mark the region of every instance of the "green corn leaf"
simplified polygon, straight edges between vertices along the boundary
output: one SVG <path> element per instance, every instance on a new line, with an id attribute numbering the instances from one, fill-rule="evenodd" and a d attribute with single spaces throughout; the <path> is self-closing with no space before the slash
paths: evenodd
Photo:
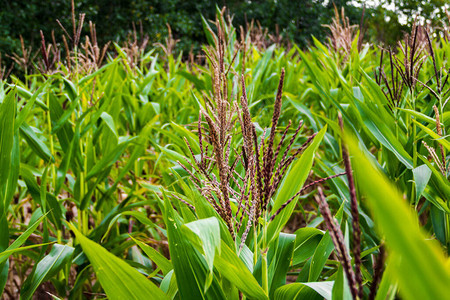
<path id="1" fill-rule="evenodd" d="M 57 177 L 56 181 L 55 194 L 58 194 L 61 189 L 66 178 L 67 173 L 69 170 L 70 166 L 72 166 L 72 170 L 77 170 L 77 168 L 76 164 L 73 164 L 73 158 L 75 153 L 77 153 L 77 147 L 79 140 L 79 128 L 77 127 L 76 129 L 69 147 L 63 158 L 57 171 Z"/>
<path id="2" fill-rule="evenodd" d="M 17 94 L 26 99 L 29 99 L 29 101 L 32 101 L 34 94 L 24 88 L 17 85 L 16 86 L 15 84 L 14 89 L 17 90 Z M 40 100 L 39 98 L 35 98 L 35 103 L 38 104 L 39 107 L 45 111 L 48 111 L 48 108 L 45 103 Z"/>
<path id="3" fill-rule="evenodd" d="M 8 259 L 11 254 L 17 251 L 21 251 L 17 249 L 28 239 L 28 238 L 36 229 L 41 223 L 42 221 L 46 216 L 47 215 L 43 215 L 37 220 L 32 224 L 28 226 L 27 230 L 22 233 L 6 250 L 0 253 L 0 264 L 1 264 Z M 37 245 L 34 245 L 30 247 L 34 247 Z"/>
<path id="4" fill-rule="evenodd" d="M 268 268 L 269 284 L 269 292 L 270 298 L 273 298 L 273 295 L 276 289 L 286 284 L 286 277 L 289 270 L 294 250 L 296 236 L 292 234 L 280 233 L 278 240 L 273 240 L 274 245 L 270 246 L 269 244 L 269 249 L 267 257 L 269 264 Z"/>
<path id="5" fill-rule="evenodd" d="M 275 291 L 274 299 L 277 300 L 288 299 L 299 300 L 306 299 L 310 300 L 321 299 L 332 300 L 331 296 L 334 282 L 330 281 L 324 282 L 318 282 L 298 283 L 294 283 L 283 286 L 279 288 Z"/>
<path id="6" fill-rule="evenodd" d="M 426 122 L 434 125 L 436 124 L 436 120 L 424 114 L 417 111 L 411 110 L 410 109 L 396 108 L 399 110 L 407 113 L 416 117 L 418 120 Z M 443 125 L 442 123 L 441 125 Z"/>
<path id="7" fill-rule="evenodd" d="M 308 281 L 310 282 L 317 281 L 325 265 L 327 260 L 334 248 L 333 241 L 332 243 L 331 237 L 328 230 L 323 236 L 315 251 L 311 261 L 311 265 L 310 267 Z"/>
<path id="8" fill-rule="evenodd" d="M 70 259 L 74 250 L 74 248 L 66 245 L 54 244 L 49 254 L 46 256 L 37 264 L 32 273 L 25 281 L 20 292 L 20 299 L 30 299 L 40 284 L 45 281 L 49 279 L 57 273 Z"/>
<path id="9" fill-rule="evenodd" d="M 415 184 L 416 192 L 416 203 L 418 202 L 430 179 L 432 172 L 426 164 L 420 166 L 413 169 L 413 175 Z"/>
<path id="10" fill-rule="evenodd" d="M 196 250 L 192 244 L 184 235 L 181 230 L 182 224 L 180 218 L 174 211 L 170 202 L 166 196 L 164 198 L 164 205 L 165 211 L 164 216 L 167 230 L 170 254 L 181 299 L 189 298 L 196 299 L 225 299 L 224 293 L 217 280 L 216 276 L 214 276 L 210 287 L 205 293 L 204 288 L 208 278 L 208 269 L 207 264 L 202 255 Z"/>
<path id="11" fill-rule="evenodd" d="M 176 281 L 176 277 L 173 270 L 171 270 L 163 279 L 160 286 L 163 291 L 172 299 L 174 299 L 176 294 L 178 291 L 177 283 Z"/>
<path id="12" fill-rule="evenodd" d="M 114 120 L 111 115 L 110 115 L 106 112 L 102 112 L 100 116 L 101 118 L 105 123 L 111 131 L 115 136 L 117 139 L 119 138 L 114 121 Z"/>
<path id="13" fill-rule="evenodd" d="M 382 278 L 377 290 L 375 300 L 387 300 L 387 299 L 391 300 L 396 299 L 397 293 L 397 283 L 394 277 L 393 276 L 393 266 L 392 264 L 389 260 L 385 269 L 383 273 Z"/>
<path id="14" fill-rule="evenodd" d="M 332 299 L 334 299 L 351 300 L 352 298 L 347 279 L 343 271 L 342 265 L 341 267 L 340 265 L 336 274 L 336 278 L 333 286 L 332 293 Z"/>
<path id="15" fill-rule="evenodd" d="M 17 116 L 16 125 L 15 123 L 16 128 L 19 128 L 26 119 L 30 113 L 32 109 L 34 104 L 38 99 L 38 97 L 44 90 L 49 84 L 52 80 L 47 80 L 44 84 L 40 86 L 36 92 L 35 92 L 27 102 L 25 106 L 21 109 Z"/>
<path id="16" fill-rule="evenodd" d="M 88 258 L 93 267 L 97 277 L 107 296 L 111 299 L 169 299 L 167 295 L 163 292 L 154 284 L 135 269 L 119 258 L 107 251 L 106 249 L 82 235 L 72 224 L 69 224 L 70 229 L 74 232 L 76 237 L 82 248 L 84 253 Z"/>
<path id="17" fill-rule="evenodd" d="M 62 107 L 57 98 L 53 93 L 52 93 L 47 96 L 49 97 L 50 115 L 52 122 L 52 131 L 56 132 L 61 147 L 65 153 L 67 153 L 71 144 L 72 139 L 74 134 L 73 129 L 70 125 L 68 121 L 62 122 L 59 129 L 55 129 L 55 124 L 60 121 L 65 112 Z"/>
<path id="18" fill-rule="evenodd" d="M 115 215 L 109 223 L 108 227 L 102 238 L 102 243 L 105 238 L 106 238 L 113 227 L 116 224 L 120 217 L 125 216 L 131 216 L 135 218 L 141 223 L 151 227 L 155 227 L 155 224 L 149 219 L 148 219 L 146 215 L 140 212 L 136 211 L 125 211 L 116 215 Z"/>
<path id="19" fill-rule="evenodd" d="M 250 272 L 246 266 L 233 250 L 229 248 L 223 240 L 221 242 L 221 254 L 215 256 L 215 266 L 221 275 L 225 277 L 228 281 L 234 285 L 245 295 L 250 299 L 269 299 L 262 288 Z"/>
<path id="20" fill-rule="evenodd" d="M 19 135 L 18 131 L 15 131 L 13 139 L 13 145 L 11 155 L 10 166 L 10 170 L 6 186 L 6 190 L 4 190 L 4 198 L 3 197 L 4 202 L 0 204 L 0 219 L 1 217 L 3 208 L 7 209 L 13 199 L 15 192 L 16 194 L 16 189 L 19 177 L 20 161 L 20 146 L 21 148 L 20 142 Z M 2 195 L 3 191 L 0 190 L 0 195 Z M 2 172 L 6 172 L 6 170 L 2 169 Z"/>
<path id="21" fill-rule="evenodd" d="M 220 232 L 219 221 L 214 217 L 206 219 L 202 219 L 192 222 L 185 224 L 182 228 L 186 237 L 187 238 L 194 243 L 197 243 L 196 238 L 200 239 L 200 243 L 203 254 L 209 270 L 207 279 L 205 285 L 205 292 L 209 287 L 213 278 L 213 272 L 214 258 L 217 251 L 220 256 Z"/>
<path id="22" fill-rule="evenodd" d="M 76 98 L 78 93 L 77 94 L 77 89 L 74 83 L 66 78 L 64 76 L 63 79 L 65 90 L 66 91 L 68 95 L 70 100 L 72 101 Z"/>
<path id="23" fill-rule="evenodd" d="M 351 138 L 346 138 L 349 148 L 353 157 L 356 179 L 361 189 L 367 196 L 378 227 L 384 234 L 390 256 L 395 266 L 394 274 L 399 283 L 401 293 L 405 299 L 441 299 L 448 294 L 448 282 L 450 282 L 450 270 L 445 267 L 446 260 L 436 242 L 427 240 L 427 238 L 419 227 L 416 220 L 400 194 L 380 171 L 376 169 L 366 156 L 362 154 L 357 145 Z"/>
<path id="24" fill-rule="evenodd" d="M 400 162 L 401 162 L 409 169 L 413 169 L 412 158 L 408 153 L 386 123 L 385 124 L 386 120 L 382 119 L 363 102 L 359 102 L 357 106 L 361 114 L 364 123 L 368 130 L 374 135 L 377 140 L 394 154 Z"/>
<path id="25" fill-rule="evenodd" d="M 296 236 L 295 247 L 293 257 L 292 265 L 297 265 L 303 262 L 314 254 L 315 251 L 324 234 L 321 230 L 314 228 L 308 227 L 304 227 L 306 228 L 301 228 L 295 232 Z"/>
<path id="26" fill-rule="evenodd" d="M 28 250 L 40 247 L 48 246 L 49 245 L 53 243 L 51 242 L 46 242 L 48 243 L 35 244 L 21 247 L 19 246 L 13 249 L 6 249 L 5 251 L 1 252 L 0 253 L 0 259 L 1 263 L 3 263 L 7 261 L 9 257 L 13 254 L 22 253 L 20 252 L 25 252 Z"/>
<path id="27" fill-rule="evenodd" d="M 0 173 L 0 218 L 3 213 L 3 209 L 6 201 L 7 185 L 10 174 L 13 170 L 11 168 L 11 155 L 13 147 L 14 137 L 14 122 L 16 109 L 15 100 L 15 96 L 14 92 L 10 92 L 3 101 L 0 105 L 0 170 L 2 170 Z"/>
<path id="28" fill-rule="evenodd" d="M 49 148 L 45 144 L 36 134 L 33 130 L 27 123 L 23 123 L 20 127 L 20 132 L 23 137 L 27 142 L 28 146 L 41 158 L 46 162 L 55 162 L 54 158 L 51 153 Z"/>

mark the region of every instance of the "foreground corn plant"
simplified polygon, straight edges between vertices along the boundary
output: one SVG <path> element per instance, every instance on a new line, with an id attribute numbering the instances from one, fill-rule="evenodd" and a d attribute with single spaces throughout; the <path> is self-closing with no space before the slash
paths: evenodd
<path id="1" fill-rule="evenodd" d="M 155 49 L 143 52 L 147 40 L 135 40 L 122 48 L 115 44 L 116 57 L 101 50 L 95 41 L 95 26 L 90 23 L 90 37 L 82 41 L 80 32 L 85 16 L 72 17 L 74 36 L 64 35 L 66 55 L 62 55 L 54 38 L 50 47 L 43 36 L 42 59 L 37 65 L 43 74 L 27 76 L 23 82 L 16 77 L 0 86 L 0 288 L 4 298 L 119 299 L 393 299 L 398 295 L 406 299 L 445 299 L 449 277 L 449 166 L 448 55 L 450 44 L 445 38 L 435 41 L 428 32 L 417 25 L 395 51 L 363 45 L 352 25 L 334 20 L 329 48 L 317 41 L 307 52 L 294 47 L 288 51 L 278 44 L 268 47 L 255 32 L 236 32 L 228 18 L 218 9 L 216 22 L 203 21 L 209 45 L 204 47 L 205 63 L 184 62 L 170 54 L 174 41 L 168 40 L 163 60 Z"/>
<path id="2" fill-rule="evenodd" d="M 294 253 L 295 235 L 280 233 L 295 208 L 294 199 L 298 196 L 312 166 L 315 151 L 324 135 L 325 129 L 317 135 L 311 135 L 300 148 L 294 150 L 292 156 L 288 155 L 301 129 L 302 122 L 291 136 L 289 142 L 284 143 L 290 129 L 290 122 L 286 127 L 278 145 L 274 144 L 277 127 L 281 112 L 283 83 L 285 74 L 282 69 L 275 101 L 270 132 L 266 140 L 266 130 L 258 137 L 249 109 L 244 77 L 233 81 L 242 87 L 240 104 L 227 93 L 230 89 L 224 51 L 226 40 L 224 30 L 218 23 L 218 35 L 215 39 L 216 46 L 205 50 L 210 59 L 211 75 L 214 81 L 213 93 L 203 101 L 198 122 L 198 142 L 187 142 L 191 157 L 179 163 L 188 174 L 196 190 L 192 190 L 185 183 L 181 184 L 187 197 L 174 195 L 191 209 L 201 219 L 184 225 L 195 234 L 189 234 L 190 240 L 184 239 L 182 224 L 189 220 L 185 215 L 183 222 L 177 222 L 167 217 L 169 249 L 173 258 L 175 275 L 182 273 L 185 279 L 177 281 L 181 297 L 191 297 L 238 298 L 240 292 L 249 298 L 262 298 L 273 297 L 280 286 L 284 284 L 287 272 L 290 268 L 290 259 Z M 191 249 L 192 253 L 204 253 L 193 262 L 191 257 L 183 257 L 190 242 L 199 247 Z M 213 275 L 213 267 L 229 283 L 227 288 Z M 208 266 L 202 279 L 193 280 L 200 273 L 203 258 Z M 170 203 L 165 201 L 166 213 L 173 217 L 177 213 L 172 210 Z M 276 274 L 267 267 L 270 265 L 279 265 Z M 301 159 L 293 161 L 299 154 Z M 194 149 L 199 149 L 199 153 L 194 153 Z M 204 209 L 211 211 L 205 214 Z M 245 261 L 240 261 L 239 256 Z"/>

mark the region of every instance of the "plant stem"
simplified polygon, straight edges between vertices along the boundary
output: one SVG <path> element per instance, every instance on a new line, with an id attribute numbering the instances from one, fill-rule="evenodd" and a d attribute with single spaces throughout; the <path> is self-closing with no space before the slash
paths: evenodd
<path id="1" fill-rule="evenodd" d="M 416 131 L 416 124 L 413 120 L 413 116 L 411 115 L 410 117 L 413 131 L 412 133 L 413 137 L 412 141 L 413 145 L 413 168 L 416 168 L 417 164 L 417 150 Z M 414 203 L 417 210 L 417 204 L 415 200 L 415 182 L 413 181 L 411 185 L 411 194 L 410 203 Z M 415 110 L 415 99 L 413 95 L 413 91 L 411 91 L 411 96 L 412 110 L 416 111 Z"/>
<path id="2" fill-rule="evenodd" d="M 269 290 L 268 287 L 268 279 L 267 260 L 267 249 L 266 249 L 261 252 L 262 266 L 262 286 L 267 295 Z"/>

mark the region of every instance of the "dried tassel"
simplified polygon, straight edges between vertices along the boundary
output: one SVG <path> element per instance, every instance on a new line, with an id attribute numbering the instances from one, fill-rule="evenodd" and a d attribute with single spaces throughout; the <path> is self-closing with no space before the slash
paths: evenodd
<path id="1" fill-rule="evenodd" d="M 370 291 L 368 298 L 368 300 L 374 300 L 377 293 L 377 288 L 381 280 L 383 272 L 384 266 L 385 256 L 385 252 L 384 245 L 382 244 L 379 249 L 379 254 L 377 258 L 375 263 L 374 270 L 373 279 L 371 284 Z"/>
<path id="2" fill-rule="evenodd" d="M 356 193 L 356 189 L 354 181 L 350 158 L 346 146 L 342 143 L 342 154 L 349 186 L 352 221 L 353 237 L 353 254 L 355 261 L 355 279 L 358 286 L 359 298 L 363 297 L 362 277 L 361 268 L 361 230 L 359 220 L 359 216 L 358 203 Z M 340 112 L 338 112 L 339 123 L 342 133 L 344 133 L 344 128 L 342 116 Z"/>
<path id="3" fill-rule="evenodd" d="M 281 70 L 281 74 L 279 82 L 278 89 L 275 101 L 273 114 L 272 119 L 272 125 L 266 150 L 264 154 L 263 163 L 264 190 L 265 197 L 263 198 L 267 199 L 270 192 L 270 182 L 274 166 L 273 163 L 273 148 L 274 138 L 276 133 L 276 129 L 281 112 L 282 100 L 282 90 L 284 82 L 285 71 L 284 68 Z"/>
<path id="4" fill-rule="evenodd" d="M 357 285 L 355 279 L 355 275 L 351 265 L 351 261 L 346 248 L 343 235 L 341 229 L 332 217 L 329 207 L 321 188 L 319 186 L 318 191 L 319 196 L 317 200 L 319 208 L 329 232 L 337 253 L 339 259 L 342 265 L 345 274 L 349 283 L 350 289 L 353 299 L 358 299 L 358 292 Z"/>

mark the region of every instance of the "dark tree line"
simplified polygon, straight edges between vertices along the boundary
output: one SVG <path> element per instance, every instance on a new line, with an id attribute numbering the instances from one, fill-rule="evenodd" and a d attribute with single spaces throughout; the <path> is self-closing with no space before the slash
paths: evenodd
<path id="1" fill-rule="evenodd" d="M 150 43 L 160 41 L 168 34 L 166 23 L 171 25 L 174 37 L 180 40 L 177 50 L 189 51 L 191 48 L 198 49 L 199 45 L 205 41 L 201 20 L 201 14 L 207 19 L 213 19 L 216 7 L 225 5 L 234 17 L 233 24 L 237 27 L 253 19 L 257 20 L 272 33 L 278 28 L 283 37 L 293 41 L 303 47 L 308 45 L 312 35 L 323 41 L 328 31 L 321 24 L 328 24 L 334 14 L 333 4 L 344 9 L 352 24 L 360 24 L 363 0 L 359 0 L 358 6 L 353 5 L 354 1 L 342 0 L 327 1 L 321 0 L 254 0 L 250 1 L 228 0 L 211 1 L 207 0 L 186 1 L 182 0 L 75 0 L 76 12 L 86 13 L 86 21 L 95 22 L 99 44 L 103 44 L 109 41 L 123 41 L 130 33 L 135 22 L 138 32 L 141 23 L 143 31 L 150 37 Z M 0 0 L 0 51 L 5 59 L 5 54 L 20 53 L 20 35 L 22 35 L 26 45 L 38 49 L 40 40 L 39 29 L 48 37 L 53 29 L 58 40 L 63 33 L 55 19 L 59 19 L 68 29 L 71 29 L 71 0 L 29 0 L 25 1 L 11 0 Z M 411 21 L 417 13 L 437 24 L 446 19 L 444 11 L 445 0 L 420 1 L 416 0 L 381 0 L 381 4 L 394 4 L 397 9 L 393 11 L 382 6 L 366 9 L 365 14 L 366 39 L 376 39 L 392 44 L 401 37 L 407 26 L 400 24 L 401 15 L 406 16 Z M 84 28 L 88 33 L 87 22 Z"/>

